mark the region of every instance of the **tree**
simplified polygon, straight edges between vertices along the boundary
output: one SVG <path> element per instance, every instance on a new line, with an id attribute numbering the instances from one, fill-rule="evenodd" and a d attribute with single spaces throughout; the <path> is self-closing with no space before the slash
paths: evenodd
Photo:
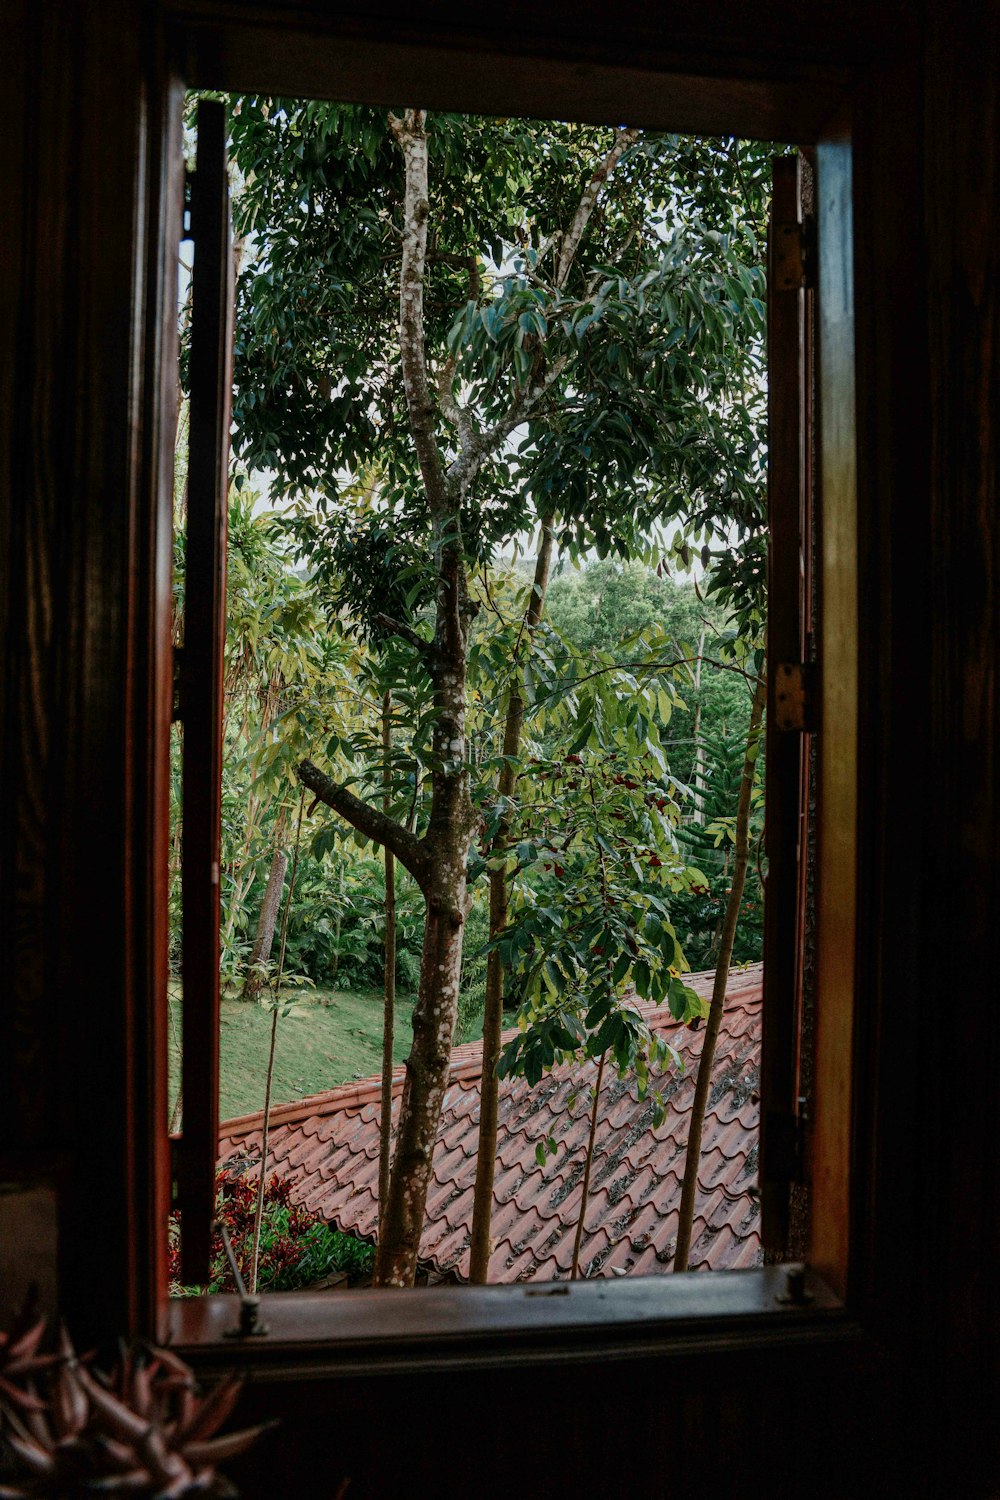
<path id="1" fill-rule="evenodd" d="M 254 999 L 265 982 L 288 864 L 288 856 L 284 849 L 276 846 L 273 854 L 253 948 L 242 991 L 243 999 Z"/>
<path id="2" fill-rule="evenodd" d="M 476 830 L 466 745 L 467 667 L 472 623 L 479 610 L 475 575 L 497 547 L 537 520 L 550 521 L 564 547 L 630 550 L 648 525 L 677 514 L 707 539 L 728 540 L 733 528 L 753 531 L 760 509 L 753 419 L 760 360 L 761 286 L 726 202 L 719 229 L 682 210 L 697 200 L 671 167 L 688 156 L 683 141 L 622 130 L 427 115 L 412 109 L 385 117 L 366 109 L 241 99 L 233 113 L 233 148 L 245 185 L 238 207 L 239 228 L 253 247 L 240 278 L 235 435 L 246 462 L 273 471 L 276 491 L 300 504 L 287 523 L 303 554 L 340 572 L 340 597 L 356 614 L 409 649 L 413 671 L 429 683 L 428 807 L 421 835 L 307 759 L 298 772 L 310 791 L 408 869 L 425 897 L 426 913 L 420 984 L 376 1276 L 379 1283 L 412 1283 L 458 999 L 469 853 Z M 344 481 L 375 461 L 379 472 L 377 503 L 359 524 L 338 507 Z"/>
<path id="3" fill-rule="evenodd" d="M 718 953 L 722 921 L 729 888 L 735 816 L 744 761 L 755 673 L 731 622 L 729 609 L 714 599 L 712 573 L 682 584 L 647 566 L 607 560 L 555 578 L 549 592 L 549 622 L 582 654 L 598 649 L 633 671 L 659 657 L 676 663 L 676 687 L 681 700 L 674 704 L 662 741 L 673 774 L 692 792 L 677 836 L 691 861 L 705 872 L 706 886 L 675 895 L 672 907 L 686 957 L 694 969 L 713 968 Z M 761 892 L 751 884 L 745 894 L 734 951 L 735 962 L 752 961 L 761 958 Z M 763 791 L 754 784 L 751 839 L 762 832 Z"/>
<path id="4" fill-rule="evenodd" d="M 644 684 L 605 657 L 577 663 L 577 682 L 570 684 L 566 716 L 572 750 L 556 758 L 533 757 L 531 798 L 522 809 L 522 843 L 517 846 L 514 913 L 495 945 L 512 972 L 521 976 L 524 998 L 518 1017 L 519 1033 L 502 1051 L 501 1073 L 521 1073 L 533 1084 L 551 1067 L 568 1059 L 593 1059 L 597 1064 L 571 1275 L 577 1277 L 595 1141 L 600 1090 L 609 1057 L 621 1077 L 634 1073 L 641 1098 L 651 1089 L 651 1069 L 677 1054 L 648 1027 L 633 997 L 668 1003 L 675 1018 L 687 1021 L 704 1015 L 704 1003 L 682 980 L 685 961 L 670 912 L 671 895 L 704 881 L 701 872 L 686 865 L 675 836 L 681 813 L 676 786 L 667 769 L 656 717 L 669 722 L 672 697 L 667 674 L 659 672 Z M 653 1089 L 653 1122 L 662 1122 L 665 1106 Z"/>

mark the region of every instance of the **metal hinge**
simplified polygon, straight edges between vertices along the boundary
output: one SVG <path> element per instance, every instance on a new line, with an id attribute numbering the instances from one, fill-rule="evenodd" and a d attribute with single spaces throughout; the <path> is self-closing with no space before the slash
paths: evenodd
<path id="1" fill-rule="evenodd" d="M 182 214 L 180 241 L 194 240 L 194 231 L 192 205 L 194 171 L 190 169 L 185 169 L 183 181 Z"/>
<path id="2" fill-rule="evenodd" d="M 772 265 L 776 290 L 796 290 L 814 287 L 816 283 L 816 248 L 815 219 L 810 215 L 802 219 L 775 225 L 775 239 Z"/>
<path id="3" fill-rule="evenodd" d="M 816 728 L 816 672 L 814 663 L 778 663 L 775 670 L 775 695 L 774 699 L 775 729 L 784 732 L 806 732 Z"/>

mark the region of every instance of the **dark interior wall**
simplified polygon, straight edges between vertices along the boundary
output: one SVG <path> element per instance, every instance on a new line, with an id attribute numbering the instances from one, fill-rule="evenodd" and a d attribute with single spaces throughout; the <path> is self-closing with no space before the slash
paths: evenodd
<path id="1" fill-rule="evenodd" d="M 0 783 L 3 793 L 0 863 L 0 927 L 3 933 L 0 1014 L 0 1181 L 53 1184 L 58 1191 L 58 1272 L 65 1302 L 71 1284 L 98 1309 L 110 1296 L 124 1314 L 138 1300 L 127 1239 L 139 1231 L 130 1163 L 145 1148 L 136 1098 L 149 1088 L 144 1072 L 142 1007 L 132 1008 L 153 953 L 141 873 L 148 841 L 138 756 L 149 683 L 134 625 L 145 588 L 138 560 L 149 539 L 134 502 L 142 466 L 143 437 L 137 395 L 143 360 L 132 311 L 144 294 L 144 263 L 133 244 L 142 238 L 150 158 L 145 115 L 149 45 L 134 5 L 71 6 L 14 2 L 4 6 L 3 71 L 14 129 L 3 247 L 0 430 L 0 579 L 4 627 L 0 679 Z M 32 1275 L 37 1262 L 27 1240 L 13 1254 Z"/>
<path id="2" fill-rule="evenodd" d="M 435 1376 L 261 1386 L 249 1403 L 286 1411 L 286 1427 L 246 1488 L 264 1494 L 277 1452 L 300 1466 L 299 1494 L 328 1466 L 338 1423 L 359 1493 L 466 1494 L 478 1459 L 491 1465 L 484 1493 L 625 1493 L 612 1432 L 623 1407 L 639 1421 L 638 1483 L 660 1495 L 723 1482 L 749 1493 L 988 1495 L 996 1484 L 998 1189 L 1000 1067 L 995 942 L 1000 893 L 997 742 L 1000 195 L 996 0 L 928 0 L 924 6 L 714 4 L 501 4 L 475 15 L 443 0 L 422 10 L 419 25 L 447 43 L 477 33 L 538 91 L 539 57 L 562 57 L 583 81 L 601 60 L 626 69 L 676 64 L 733 74 L 733 112 L 753 109 L 762 57 L 785 79 L 861 63 L 856 75 L 861 563 L 862 760 L 858 1051 L 861 1084 L 852 1300 L 890 1364 L 870 1353 L 773 1355 L 755 1371 L 722 1351 L 682 1372 L 667 1362 Z M 143 506 L 157 435 L 140 425 L 142 383 L 158 353 L 133 320 L 163 273 L 162 247 L 141 241 L 156 180 L 157 5 L 10 0 L 4 5 L 5 215 L 0 272 L 0 1183 L 18 1188 L 0 1202 L 0 1305 L 40 1269 L 86 1337 L 140 1322 L 149 1299 L 128 1249 L 151 1221 L 144 1101 L 157 1085 L 146 1024 L 158 961 L 146 859 L 159 834 L 146 817 L 151 704 L 164 685 L 149 679 L 150 581 L 164 548 Z M 387 0 L 375 0 L 348 23 L 420 43 L 419 27 Z M 310 17 L 310 6 L 204 4 L 206 56 L 217 15 Z M 845 1459 L 849 1437 L 868 1453 L 863 1481 Z M 788 99 L 770 89 L 776 127 Z M 444 1480 L 433 1477 L 442 1452 L 453 1461 Z"/>
<path id="3" fill-rule="evenodd" d="M 771 1500 L 829 1497 L 911 1496 L 915 1493 L 904 1446 L 898 1439 L 906 1426 L 898 1381 L 879 1398 L 873 1368 L 859 1374 L 854 1359 L 828 1348 L 819 1381 L 812 1358 L 701 1360 L 676 1366 L 653 1361 L 554 1367 L 437 1374 L 297 1386 L 292 1400 L 274 1385 L 252 1386 L 241 1399 L 242 1416 L 267 1418 L 280 1402 L 282 1423 L 233 1474 L 250 1495 L 333 1496 L 342 1478 L 350 1478 L 349 1500 L 380 1500 L 403 1495 L 508 1500 L 512 1495 L 537 1500 L 635 1500 L 693 1500 L 715 1492 Z M 845 1410 L 836 1394 L 850 1384 L 859 1398 Z M 379 1419 L 382 1412 L 394 1413 L 389 1425 Z M 831 1405 L 842 1410 L 832 1421 Z"/>

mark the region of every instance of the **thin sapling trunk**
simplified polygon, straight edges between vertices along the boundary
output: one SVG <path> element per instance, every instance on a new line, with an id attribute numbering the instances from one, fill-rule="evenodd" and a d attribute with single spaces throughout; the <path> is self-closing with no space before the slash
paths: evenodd
<path id="1" fill-rule="evenodd" d="M 338 900 L 336 906 L 334 931 L 335 943 L 331 974 L 331 984 L 336 987 L 337 977 L 339 972 L 340 946 L 342 931 L 342 913 L 345 890 L 345 872 L 346 860 L 341 856 L 338 869 Z"/>
<path id="2" fill-rule="evenodd" d="M 591 1110 L 588 1141 L 585 1163 L 580 1210 L 575 1234 L 570 1279 L 577 1280 L 579 1272 L 579 1260 L 583 1234 L 586 1210 L 588 1202 L 595 1144 L 600 1095 L 602 1087 L 606 1056 L 606 1049 L 600 1056 Z"/>
<path id="3" fill-rule="evenodd" d="M 722 928 L 710 1007 L 699 1065 L 688 1138 L 673 1271 L 682 1272 L 688 1269 L 704 1120 L 710 1089 L 716 1047 L 723 1014 L 733 949 L 749 860 L 749 832 L 751 801 L 766 698 L 766 679 L 761 673 L 755 687 L 739 794 L 735 833 L 735 847 L 731 885 Z"/>
<path id="4" fill-rule="evenodd" d="M 605 1047 L 600 1056 L 592 1104 L 579 1215 L 575 1232 L 571 1271 L 571 1280 L 576 1280 L 579 1272 L 579 1259 L 588 1201 L 595 1145 L 600 1096 L 607 1052 Z M 590 776 L 588 789 L 593 817 L 595 848 L 597 856 L 602 907 L 606 919 L 610 911 L 610 896 L 607 873 L 607 867 L 601 842 L 600 823 L 594 778 Z M 610 962 L 605 965 L 609 998 L 614 988 L 613 971 Z"/>
<path id="5" fill-rule="evenodd" d="M 486 989 L 483 1026 L 483 1049 L 480 1120 L 470 1256 L 470 1282 L 486 1283 L 491 1249 L 491 1222 L 497 1142 L 498 1106 L 497 1068 L 500 1057 L 504 994 L 503 965 L 498 951 L 492 948 L 487 957 Z M 520 750 L 525 710 L 521 679 L 522 665 L 519 657 L 511 683 L 503 739 L 503 764 L 498 777 L 497 796 L 506 807 L 489 850 L 494 856 L 508 847 L 512 825 L 509 804 L 515 790 L 517 778 L 515 763 Z M 542 617 L 554 548 L 554 532 L 548 521 L 543 521 L 531 595 L 527 604 L 521 633 L 525 651 L 530 651 L 532 637 Z M 508 887 L 506 871 L 502 868 L 489 872 L 489 939 L 494 940 L 508 924 Z"/>
<path id="6" fill-rule="evenodd" d="M 255 999 L 265 983 L 265 968 L 270 959 L 288 862 L 287 854 L 283 848 L 276 847 L 273 852 L 268 878 L 258 923 L 258 927 L 249 967 L 240 997 L 246 1000 Z"/>
<path id="7" fill-rule="evenodd" d="M 383 1028 L 379 1179 L 379 1226 L 381 1235 L 388 1197 L 391 1153 L 391 1127 L 394 1017 L 396 986 L 396 912 L 395 859 L 390 849 L 384 848 L 385 879 L 385 931 Z M 382 705 L 383 785 L 383 810 L 388 816 L 391 804 L 392 694 L 385 692 Z"/>
<path id="8" fill-rule="evenodd" d="M 706 637 L 705 628 L 701 633 L 696 661 L 693 672 L 692 683 L 695 694 L 695 709 L 693 729 L 694 742 L 692 784 L 694 795 L 693 823 L 703 827 L 705 823 L 704 797 L 705 789 L 705 761 L 701 735 L 702 711 L 701 690 L 702 668 Z"/>
<path id="9" fill-rule="evenodd" d="M 273 985 L 272 1006 L 272 1019 L 263 1111 L 261 1155 L 254 1220 L 249 1287 L 250 1295 L 256 1295 L 258 1274 L 260 1234 L 266 1179 L 266 1170 L 269 1139 L 269 1116 L 279 1008 L 279 994 L 285 955 L 288 919 L 293 897 L 299 856 L 305 791 L 304 785 L 301 791 L 289 889 L 282 919 L 278 962 Z"/>
<path id="10" fill-rule="evenodd" d="M 486 1282 L 491 1248 L 491 1219 L 497 1140 L 498 1086 L 496 1071 L 499 1058 L 503 1005 L 503 972 L 498 953 L 491 951 L 488 957 L 484 1018 L 481 1110 L 470 1261 L 470 1279 L 474 1282 Z M 560 290 L 565 289 L 588 225 L 607 182 L 627 148 L 636 138 L 636 131 L 619 130 L 607 156 L 599 163 L 583 190 L 570 223 L 560 245 L 554 282 Z M 517 679 L 512 685 L 504 734 L 503 753 L 506 759 L 498 781 L 498 796 L 508 799 L 512 796 L 517 778 L 513 763 L 518 754 L 524 720 L 524 702 Z M 544 518 L 532 594 L 526 611 L 524 633 L 529 644 L 543 612 L 555 537 L 548 518 Z M 491 940 L 507 925 L 508 893 L 504 870 L 490 871 L 490 936 Z M 505 847 L 510 834 L 510 818 L 505 817 L 493 841 L 494 851 Z"/>

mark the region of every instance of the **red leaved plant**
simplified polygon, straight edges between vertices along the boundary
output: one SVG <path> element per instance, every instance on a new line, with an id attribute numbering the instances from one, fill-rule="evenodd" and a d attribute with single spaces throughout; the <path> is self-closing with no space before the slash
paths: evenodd
<path id="1" fill-rule="evenodd" d="M 52 1363 L 55 1356 L 37 1354 L 45 1329 L 45 1318 L 35 1318 L 34 1301 L 30 1298 L 8 1333 L 0 1332 L 0 1411 L 6 1401 L 13 1409 L 23 1412 L 39 1409 L 42 1404 L 33 1392 L 31 1383 Z"/>
<path id="2" fill-rule="evenodd" d="M 123 1352 L 110 1377 L 88 1369 L 88 1361 L 78 1356 L 63 1329 L 57 1355 L 37 1356 L 45 1323 L 0 1338 L 0 1442 L 13 1456 L 19 1471 L 13 1483 L 0 1483 L 0 1500 L 26 1500 L 30 1497 L 68 1497 L 94 1493 L 123 1494 L 167 1500 L 196 1495 L 220 1497 L 237 1493 L 215 1466 L 245 1451 L 265 1428 L 258 1427 L 223 1436 L 216 1436 L 235 1406 L 241 1383 L 237 1377 L 228 1377 L 203 1397 L 197 1396 L 192 1370 L 171 1351 L 153 1347 Z"/>
<path id="3" fill-rule="evenodd" d="M 265 1185 L 258 1279 L 260 1289 L 278 1290 L 296 1287 L 295 1273 L 305 1253 L 309 1232 L 325 1226 L 321 1217 L 291 1200 L 291 1183 L 273 1173 Z M 217 1224 L 213 1232 L 209 1290 L 213 1292 L 235 1292 L 236 1286 L 224 1250 L 220 1225 L 225 1224 L 244 1283 L 249 1285 L 257 1180 L 231 1168 L 221 1168 L 216 1175 L 216 1206 Z M 181 1292 L 179 1219 L 176 1213 L 171 1216 L 168 1258 L 168 1277 L 172 1292 Z"/>

